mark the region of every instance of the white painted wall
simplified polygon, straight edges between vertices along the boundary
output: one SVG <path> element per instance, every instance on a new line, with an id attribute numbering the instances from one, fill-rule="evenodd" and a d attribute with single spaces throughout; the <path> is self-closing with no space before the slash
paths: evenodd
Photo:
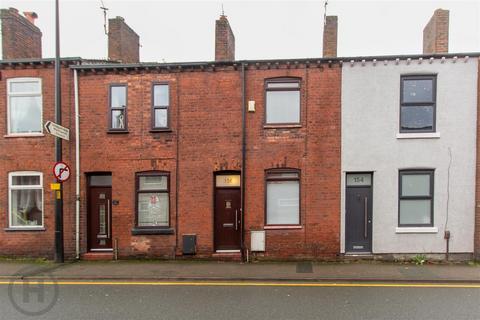
<path id="1" fill-rule="evenodd" d="M 451 231 L 450 252 L 467 253 L 473 252 L 475 185 L 477 89 L 478 58 L 470 58 L 466 61 L 459 58 L 454 64 L 453 59 L 446 59 L 443 64 L 439 58 L 432 63 L 424 60 L 420 65 L 417 60 L 412 60 L 408 65 L 406 60 L 396 63 L 390 60 L 386 66 L 382 60 L 374 66 L 372 62 L 366 62 L 364 66 L 357 61 L 352 67 L 349 63 L 344 63 L 342 73 L 342 223 L 341 249 L 345 251 L 345 172 L 364 171 L 374 171 L 373 196 L 373 253 L 444 253 L 446 244 L 444 238 L 447 204 L 447 180 L 449 160 L 449 147 L 452 152 L 452 163 L 450 171 L 450 193 L 448 225 L 447 229 Z M 437 131 L 441 137 L 426 139 L 398 139 L 399 125 L 400 76 L 404 74 L 437 74 Z M 435 168 L 434 189 L 434 226 L 439 231 L 432 233 L 397 233 L 398 215 L 398 170 L 409 168 Z"/>

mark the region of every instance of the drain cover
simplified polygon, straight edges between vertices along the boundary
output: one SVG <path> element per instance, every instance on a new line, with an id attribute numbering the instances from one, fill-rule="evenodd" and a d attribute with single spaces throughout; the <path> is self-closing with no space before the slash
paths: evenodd
<path id="1" fill-rule="evenodd" d="M 299 273 L 313 273 L 313 266 L 311 262 L 298 262 L 296 265 L 296 272 Z"/>

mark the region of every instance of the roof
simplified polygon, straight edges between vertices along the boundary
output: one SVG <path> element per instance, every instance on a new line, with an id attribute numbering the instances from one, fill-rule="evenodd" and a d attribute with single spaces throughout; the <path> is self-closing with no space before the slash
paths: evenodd
<path id="1" fill-rule="evenodd" d="M 61 58 L 62 63 L 73 69 L 87 71 L 93 71 L 100 70 L 105 72 L 117 70 L 131 70 L 135 71 L 142 70 L 171 70 L 198 69 L 202 70 L 220 67 L 232 67 L 236 69 L 241 66 L 267 66 L 267 68 L 275 68 L 280 65 L 298 66 L 301 65 L 337 64 L 372 61 L 413 60 L 421 59 L 425 60 L 432 59 L 444 59 L 472 57 L 480 57 L 480 52 L 472 52 L 468 53 L 425 54 L 407 55 L 360 56 L 346 57 L 298 58 L 300 59 L 275 59 L 253 60 L 219 61 L 207 61 L 191 62 L 169 63 L 147 62 L 123 64 L 117 61 L 97 59 L 83 59 L 79 57 L 71 57 Z M 0 60 L 0 69 L 2 66 L 43 65 L 54 64 L 55 58 L 43 58 L 41 59 L 22 59 Z"/>
<path id="2" fill-rule="evenodd" d="M 443 59 L 473 57 L 480 57 L 480 52 L 473 52 L 469 53 L 428 54 L 408 55 L 395 55 L 373 56 L 337 57 L 309 58 L 289 59 L 244 60 L 226 61 L 180 62 L 182 63 L 167 63 L 147 62 L 123 64 L 122 63 L 110 64 L 96 64 L 84 65 L 86 64 L 72 65 L 71 68 L 74 69 L 88 71 L 100 70 L 105 72 L 115 70 L 132 70 L 136 71 L 141 70 L 148 70 L 163 69 L 172 70 L 195 69 L 214 69 L 218 67 L 232 67 L 236 69 L 242 65 L 247 66 L 256 66 L 265 65 L 269 67 L 274 68 L 279 65 L 288 65 L 292 66 L 301 65 L 326 64 L 340 64 L 350 62 L 381 61 L 410 60 L 421 59 L 425 60 L 432 59 Z"/>

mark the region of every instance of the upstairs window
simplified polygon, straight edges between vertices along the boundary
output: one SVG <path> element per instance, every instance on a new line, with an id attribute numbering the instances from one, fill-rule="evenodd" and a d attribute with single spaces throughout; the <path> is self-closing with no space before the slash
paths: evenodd
<path id="1" fill-rule="evenodd" d="M 436 76 L 402 76 L 401 81 L 400 131 L 400 133 L 419 132 L 435 132 L 436 128 Z"/>
<path id="2" fill-rule="evenodd" d="M 266 92 L 265 96 L 266 100 L 266 124 L 300 124 L 300 79 L 291 79 L 287 78 L 285 79 L 272 79 L 266 81 Z"/>
<path id="3" fill-rule="evenodd" d="M 155 228 L 164 227 L 169 227 L 169 174 L 165 172 L 146 172 L 137 174 L 137 190 L 136 194 L 137 202 L 137 227 Z"/>
<path id="4" fill-rule="evenodd" d="M 110 106 L 109 115 L 109 130 L 114 132 L 116 131 L 123 132 L 127 131 L 127 85 L 110 85 Z"/>
<path id="5" fill-rule="evenodd" d="M 169 128 L 169 84 L 154 84 L 153 87 L 152 110 L 152 130 L 160 130 Z"/>
<path id="6" fill-rule="evenodd" d="M 434 170 L 402 170 L 399 174 L 399 227 L 420 226 L 433 226 L 433 196 L 434 174 Z"/>
<path id="7" fill-rule="evenodd" d="M 17 135 L 37 134 L 42 133 L 42 84 L 41 79 L 35 78 L 17 78 L 7 80 L 8 110 L 8 134 Z"/>
<path id="8" fill-rule="evenodd" d="M 37 228 L 43 226 L 43 184 L 42 173 L 38 172 L 13 172 L 9 174 L 9 226 L 12 228 Z"/>
<path id="9" fill-rule="evenodd" d="M 290 169 L 276 169 L 267 171 L 266 178 L 266 225 L 300 225 L 300 174 L 298 170 Z"/>

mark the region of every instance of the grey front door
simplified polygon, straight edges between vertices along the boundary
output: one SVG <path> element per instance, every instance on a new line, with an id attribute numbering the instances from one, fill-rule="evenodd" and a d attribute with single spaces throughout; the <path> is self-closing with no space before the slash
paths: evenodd
<path id="1" fill-rule="evenodd" d="M 345 239 L 345 252 L 350 253 L 360 252 L 363 253 L 370 253 L 372 250 L 372 177 L 371 173 L 351 173 L 347 174 L 346 193 Z"/>

